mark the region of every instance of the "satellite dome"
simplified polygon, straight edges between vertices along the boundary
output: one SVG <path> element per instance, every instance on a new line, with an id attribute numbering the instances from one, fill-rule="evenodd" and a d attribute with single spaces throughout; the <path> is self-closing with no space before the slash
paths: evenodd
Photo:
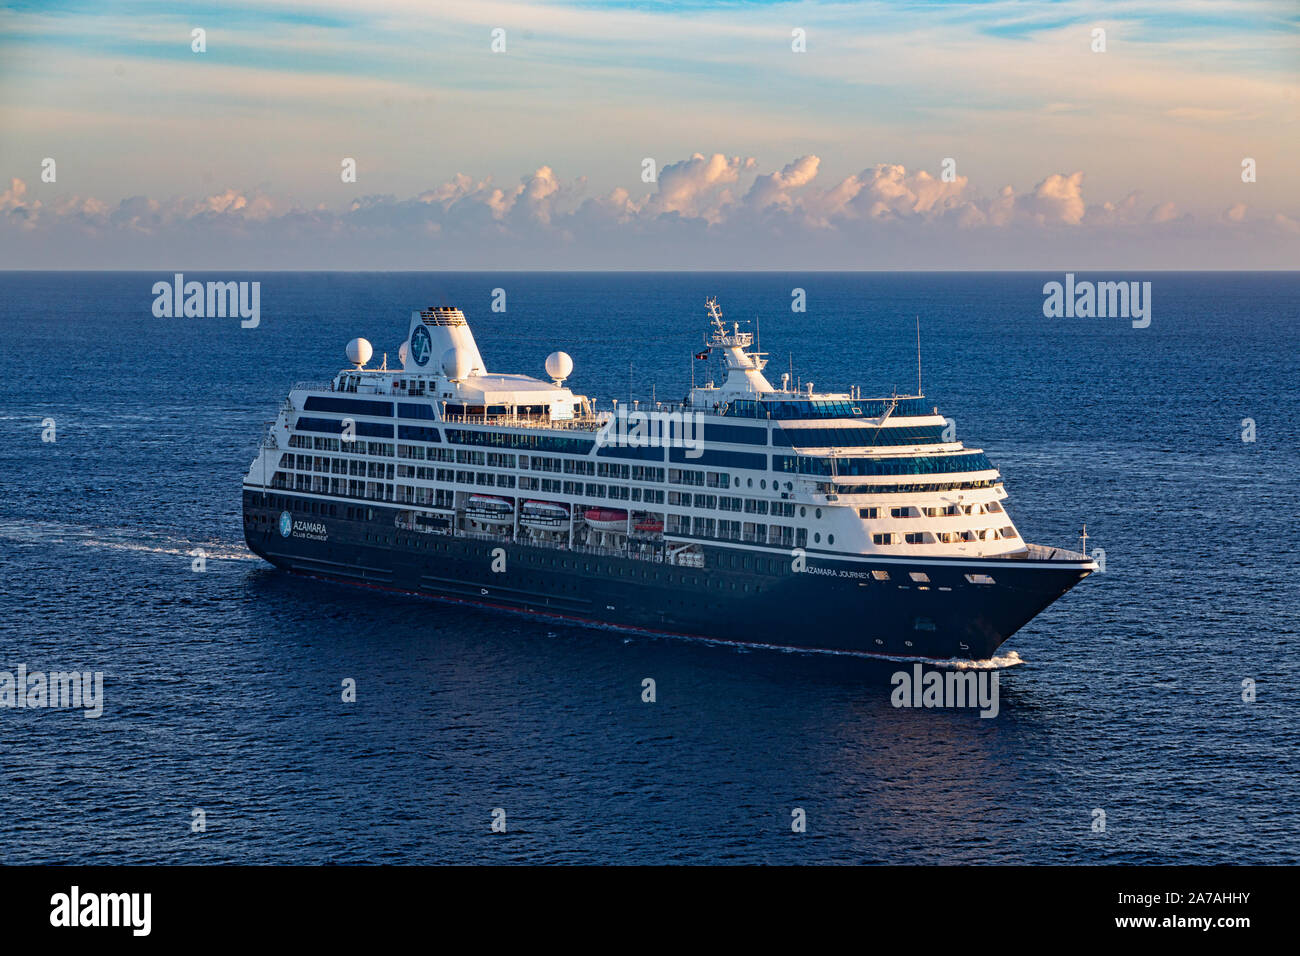
<path id="1" fill-rule="evenodd" d="M 373 348 L 370 342 L 363 338 L 353 338 L 346 347 L 347 361 L 359 367 L 364 366 L 371 358 L 373 354 Z"/>
<path id="2" fill-rule="evenodd" d="M 572 358 L 566 353 L 562 351 L 557 351 L 550 354 L 545 361 L 545 368 L 547 373 L 557 384 L 571 375 L 574 365 Z"/>
<path id="3" fill-rule="evenodd" d="M 445 377 L 454 382 L 460 382 L 468 377 L 472 367 L 472 356 L 464 349 L 453 347 L 445 351 L 441 360 L 441 364 Z"/>
<path id="4" fill-rule="evenodd" d="M 400 364 L 405 365 L 408 354 L 408 346 L 407 342 L 403 342 L 400 346 L 398 355 Z"/>

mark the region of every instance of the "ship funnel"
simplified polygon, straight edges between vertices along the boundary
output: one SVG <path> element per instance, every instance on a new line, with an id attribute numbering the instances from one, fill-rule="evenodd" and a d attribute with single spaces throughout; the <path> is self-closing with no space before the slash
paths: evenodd
<path id="1" fill-rule="evenodd" d="M 487 373 L 472 333 L 461 309 L 446 307 L 432 307 L 411 314 L 406 353 L 403 369 L 409 372 L 441 372 L 441 359 L 452 349 L 461 356 L 460 363 L 467 365 L 466 378 Z"/>

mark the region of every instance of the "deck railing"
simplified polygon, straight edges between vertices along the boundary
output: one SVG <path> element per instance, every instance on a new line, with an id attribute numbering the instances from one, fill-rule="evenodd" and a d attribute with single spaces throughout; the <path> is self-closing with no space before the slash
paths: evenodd
<path id="1" fill-rule="evenodd" d="M 441 423 L 450 424 L 469 424 L 519 428 L 534 428 L 548 430 L 566 430 L 597 431 L 605 425 L 609 416 L 603 413 L 597 416 L 569 419 L 553 419 L 536 416 L 486 415 L 447 415 Z"/>
<path id="2" fill-rule="evenodd" d="M 1063 548 L 1057 548 L 1034 544 L 1027 544 L 1025 550 L 998 555 L 991 555 L 987 557 L 1011 560 L 1055 561 L 1084 561 L 1091 560 L 1090 556 L 1071 550 Z"/>

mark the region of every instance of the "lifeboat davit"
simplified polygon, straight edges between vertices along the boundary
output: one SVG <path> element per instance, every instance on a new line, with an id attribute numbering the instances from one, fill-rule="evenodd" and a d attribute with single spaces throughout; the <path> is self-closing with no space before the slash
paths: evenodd
<path id="1" fill-rule="evenodd" d="M 584 518 L 589 526 L 600 531 L 617 532 L 626 532 L 627 528 L 628 514 L 625 510 L 593 508 L 585 511 Z"/>
<path id="2" fill-rule="evenodd" d="M 474 494 L 467 500 L 466 513 L 472 520 L 485 524 L 499 525 L 512 523 L 514 510 L 513 504 L 507 499 L 496 496 Z"/>
<path id="3" fill-rule="evenodd" d="M 527 500 L 522 505 L 520 511 L 520 524 L 527 527 L 545 530 L 552 530 L 568 524 L 569 513 L 567 507 L 560 503 L 532 500 Z"/>

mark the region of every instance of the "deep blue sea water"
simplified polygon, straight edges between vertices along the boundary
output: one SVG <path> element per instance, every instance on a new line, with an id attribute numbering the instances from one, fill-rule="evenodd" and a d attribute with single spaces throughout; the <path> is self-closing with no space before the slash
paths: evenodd
<path id="1" fill-rule="evenodd" d="M 73 711 L 0 709 L 0 844 L 3 862 L 1138 863 L 1296 862 L 1300 857 L 1300 704 L 1299 277 L 1279 274 L 1151 274 L 1154 321 L 1144 330 L 1117 319 L 1044 319 L 1041 274 L 272 274 L 186 276 L 261 281 L 261 327 L 243 330 L 235 319 L 154 319 L 151 286 L 170 274 L 0 274 L 0 325 L 9 358 L 0 391 L 0 669 L 103 671 L 106 712 L 92 721 Z M 574 356 L 573 389 L 602 399 L 684 394 L 711 293 L 730 319 L 758 319 L 775 378 L 789 366 L 822 389 L 861 384 L 867 396 L 915 387 L 915 315 L 921 315 L 925 393 L 1003 470 L 1017 527 L 1032 541 L 1076 547 L 1083 522 L 1108 564 L 1008 642 L 1024 662 L 1001 673 L 1001 714 L 892 708 L 889 663 L 745 650 L 572 627 L 285 577 L 253 557 L 242 543 L 239 485 L 265 427 L 294 381 L 327 379 L 342 363 L 345 341 L 361 334 L 394 361 L 412 308 L 448 302 L 465 308 L 490 369 L 541 374 L 545 354 L 560 347 Z M 792 288 L 806 289 L 808 312 L 790 312 Z M 342 679 L 357 680 L 357 703 L 340 702 Z M 641 702 L 642 678 L 656 679 L 658 702 Z M 807 833 L 790 831 L 793 807 L 807 811 Z M 507 312 L 491 313 L 492 289 L 506 289 Z M 190 570 L 195 547 L 210 555 L 205 574 Z M 496 807 L 507 810 L 507 833 L 489 830 Z M 57 442 L 41 442 L 43 419 L 56 420 Z M 206 811 L 206 832 L 190 832 L 193 809 Z M 1106 811 L 1106 832 L 1092 832 L 1093 808 Z M 1244 679 L 1257 681 L 1257 701 L 1242 702 Z M 1241 440 L 1245 418 L 1255 420 L 1256 441 Z"/>

